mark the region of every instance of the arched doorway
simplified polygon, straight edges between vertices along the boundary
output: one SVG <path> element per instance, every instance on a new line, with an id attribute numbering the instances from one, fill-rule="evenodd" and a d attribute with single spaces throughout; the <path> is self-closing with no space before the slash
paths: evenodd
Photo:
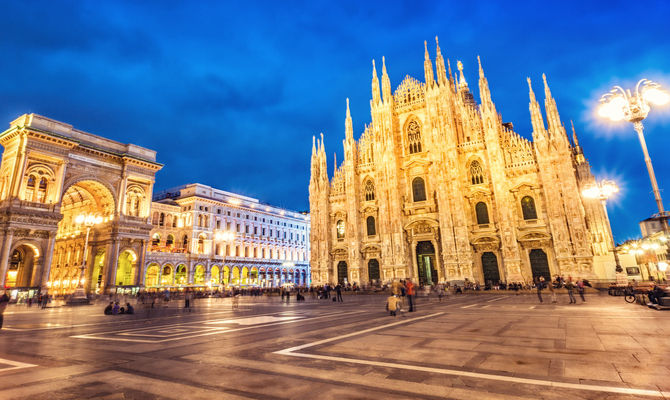
<path id="1" fill-rule="evenodd" d="M 259 283 L 258 278 L 259 274 L 258 269 L 257 267 L 252 267 L 250 271 L 250 283 L 253 284 L 257 284 Z"/>
<path id="2" fill-rule="evenodd" d="M 159 264 L 153 263 L 148 266 L 146 273 L 145 284 L 146 287 L 158 286 L 159 282 L 160 272 L 159 274 L 160 269 Z"/>
<path id="3" fill-rule="evenodd" d="M 545 278 L 548 282 L 551 278 L 548 260 L 546 253 L 541 249 L 531 249 L 529 256 L 533 280 L 541 276 Z"/>
<path id="4" fill-rule="evenodd" d="M 222 285 L 223 284 L 227 286 L 230 282 L 230 269 L 228 266 L 224 266 L 223 269 Z"/>
<path id="5" fill-rule="evenodd" d="M 433 285 L 438 283 L 438 276 L 435 263 L 435 249 L 431 241 L 419 241 L 416 247 L 416 249 L 419 282 L 420 285 Z"/>
<path id="6" fill-rule="evenodd" d="M 175 277 L 175 284 L 180 285 L 184 285 L 188 283 L 188 273 L 186 265 L 182 264 L 178 265 L 178 266 L 176 270 Z"/>
<path id="7" fill-rule="evenodd" d="M 245 267 L 242 268 L 241 273 L 241 284 L 248 284 L 249 282 L 249 268 L 245 266 Z"/>
<path id="8" fill-rule="evenodd" d="M 340 261 L 337 266 L 337 271 L 338 283 L 341 284 L 345 284 L 348 278 L 347 263 L 344 261 Z"/>
<path id="9" fill-rule="evenodd" d="M 232 269 L 231 283 L 234 285 L 239 285 L 240 283 L 240 271 L 239 267 L 235 266 Z"/>
<path id="10" fill-rule="evenodd" d="M 5 279 L 5 287 L 9 288 L 18 287 L 30 287 L 34 271 L 35 270 L 34 265 L 35 260 L 38 256 L 32 246 L 33 245 L 21 245 L 14 250 L 11 255 Z"/>
<path id="11" fill-rule="evenodd" d="M 116 274 L 116 281 L 119 286 L 130 286 L 135 285 L 136 265 L 137 261 L 137 257 L 134 251 L 130 250 L 124 250 L 119 256 L 118 260 L 118 264 Z"/>
<path id="12" fill-rule="evenodd" d="M 369 282 L 372 283 L 376 282 L 380 280 L 380 273 L 379 264 L 378 260 L 374 259 L 370 259 L 368 263 L 368 274 Z"/>
<path id="13" fill-rule="evenodd" d="M 484 252 L 481 257 L 484 282 L 486 284 L 495 284 L 500 281 L 500 277 L 496 255 L 492 252 Z"/>
<path id="14" fill-rule="evenodd" d="M 98 242 L 109 230 L 108 223 L 115 210 L 115 199 L 110 189 L 101 182 L 93 180 L 82 180 L 72 184 L 65 189 L 61 199 L 60 211 L 63 216 L 58 225 L 55 247 L 80 249 L 73 254 L 70 266 L 78 271 L 73 274 L 68 274 L 68 283 L 62 285 L 63 293 L 74 291 L 81 275 L 81 265 L 85 262 L 87 281 L 85 286 L 88 290 L 92 290 L 103 283 L 103 279 L 97 280 L 103 268 L 96 270 L 103 257 L 98 260 L 99 248 L 104 246 Z M 123 280 L 121 275 L 117 275 L 117 281 L 104 282 L 107 285 L 114 285 Z M 57 271 L 58 259 L 52 259 L 51 271 Z M 111 267 L 118 270 L 119 265 Z M 121 253 L 119 259 L 121 262 Z"/>
<path id="15" fill-rule="evenodd" d="M 195 269 L 193 283 L 197 285 L 204 285 L 205 283 L 205 267 L 202 265 L 197 265 Z"/>
<path id="16" fill-rule="evenodd" d="M 215 265 L 211 267 L 210 272 L 210 282 L 215 285 L 218 285 L 220 281 L 220 271 L 219 266 Z"/>
<path id="17" fill-rule="evenodd" d="M 160 284 L 163 286 L 171 286 L 174 284 L 174 280 L 173 267 L 170 265 L 166 265 L 161 269 Z"/>

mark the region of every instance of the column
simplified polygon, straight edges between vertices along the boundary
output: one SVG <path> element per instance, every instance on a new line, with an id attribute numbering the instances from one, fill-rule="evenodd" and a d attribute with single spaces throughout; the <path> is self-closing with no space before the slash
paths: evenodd
<path id="1" fill-rule="evenodd" d="M 50 268 L 52 263 L 54 247 L 55 247 L 55 232 L 50 232 L 48 238 L 47 250 L 43 256 L 43 261 L 41 278 L 41 282 L 37 282 L 32 286 L 40 285 L 43 291 L 48 290 L 46 284 L 48 282 L 50 274 Z"/>
<path id="2" fill-rule="evenodd" d="M 9 253 L 10 246 L 13 239 L 13 230 L 7 230 L 4 236 L 4 240 L 2 245 L 2 249 L 0 252 L 0 288 L 5 287 L 5 281 L 7 273 Z"/>
<path id="3" fill-rule="evenodd" d="M 145 283 L 146 273 L 146 254 L 148 246 L 148 240 L 141 240 L 140 251 L 138 258 L 138 264 L 135 281 L 138 286 L 143 287 Z"/>
<path id="4" fill-rule="evenodd" d="M 120 240 L 116 239 L 113 239 L 113 242 L 108 246 L 107 255 L 106 287 L 106 291 L 112 292 L 116 285 L 116 274 L 117 270 L 118 256 L 120 245 Z"/>

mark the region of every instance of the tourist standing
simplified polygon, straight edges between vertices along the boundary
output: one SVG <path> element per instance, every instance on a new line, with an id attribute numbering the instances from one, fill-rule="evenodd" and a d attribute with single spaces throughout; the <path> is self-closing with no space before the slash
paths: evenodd
<path id="1" fill-rule="evenodd" d="M 9 296 L 7 295 L 7 291 L 4 291 L 3 295 L 1 296 L 0 297 L 0 329 L 2 329 L 4 316 L 4 313 L 9 303 Z"/>
<path id="2" fill-rule="evenodd" d="M 556 290 L 553 282 L 549 282 L 548 285 L 549 290 L 551 295 L 551 299 L 552 303 L 557 303 L 556 292 Z"/>
<path id="3" fill-rule="evenodd" d="M 415 288 L 411 280 L 411 278 L 407 278 L 406 281 L 405 286 L 405 290 L 406 296 L 408 300 L 409 310 L 409 312 L 413 312 L 415 308 L 414 305 Z"/>
<path id="4" fill-rule="evenodd" d="M 335 288 L 337 297 L 337 301 L 339 302 L 343 302 L 342 292 L 342 288 L 341 284 L 338 283 Z"/>
<path id="5" fill-rule="evenodd" d="M 573 282 L 571 277 L 567 277 L 569 278 L 565 284 L 566 290 L 567 288 L 569 298 L 570 300 L 569 304 L 576 304 L 576 300 L 574 294 L 574 290 L 575 286 Z"/>
<path id="6" fill-rule="evenodd" d="M 541 293 L 544 287 L 544 278 L 543 276 L 539 276 L 541 277 L 537 278 L 536 283 L 537 295 L 540 303 L 543 303 L 542 293 Z"/>
<path id="7" fill-rule="evenodd" d="M 583 279 L 579 278 L 577 284 L 577 289 L 579 294 L 582 301 L 583 302 L 585 302 L 584 291 L 585 293 L 585 285 Z"/>

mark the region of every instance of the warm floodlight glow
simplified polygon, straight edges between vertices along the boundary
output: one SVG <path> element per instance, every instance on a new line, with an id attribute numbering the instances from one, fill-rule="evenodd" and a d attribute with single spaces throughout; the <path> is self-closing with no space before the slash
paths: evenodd
<path id="1" fill-rule="evenodd" d="M 234 240 L 235 236 L 234 232 L 228 231 L 219 231 L 214 234 L 215 241 L 221 241 L 230 242 Z"/>
<path id="2" fill-rule="evenodd" d="M 582 194 L 585 198 L 593 199 L 606 200 L 611 197 L 619 191 L 619 189 L 615 182 L 610 180 L 605 180 L 589 185 L 583 189 Z"/>
<path id="3" fill-rule="evenodd" d="M 670 103 L 670 95 L 666 92 L 662 90 L 657 87 L 653 87 L 649 89 L 643 91 L 643 99 L 652 104 L 660 106 Z"/>
<path id="4" fill-rule="evenodd" d="M 658 264 L 658 267 L 659 271 L 664 272 L 666 271 L 668 267 L 668 263 L 664 261 L 660 261 Z"/>

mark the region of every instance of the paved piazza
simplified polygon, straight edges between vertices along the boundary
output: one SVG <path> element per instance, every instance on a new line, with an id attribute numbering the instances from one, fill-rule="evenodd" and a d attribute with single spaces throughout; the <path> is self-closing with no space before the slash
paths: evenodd
<path id="1" fill-rule="evenodd" d="M 0 333 L 0 399 L 150 399 L 154 398 L 195 399 L 319 399 L 412 398 L 531 399 L 617 399 L 670 398 L 670 351 L 668 314 L 625 303 L 622 298 L 591 295 L 585 304 L 569 306 L 565 298 L 560 305 L 538 304 L 536 296 L 487 293 L 452 297 L 443 301 L 420 299 L 417 312 L 391 317 L 384 312 L 384 297 L 379 295 L 346 295 L 343 304 L 309 299 L 304 303 L 282 304 L 277 297 L 244 297 L 235 310 L 230 299 L 198 299 L 193 312 L 182 312 L 179 302 L 171 302 L 169 308 L 155 309 L 149 314 L 139 307 L 135 316 L 102 316 L 103 305 L 76 308 L 56 307 L 45 310 L 12 305 L 5 315 L 5 326 Z"/>

